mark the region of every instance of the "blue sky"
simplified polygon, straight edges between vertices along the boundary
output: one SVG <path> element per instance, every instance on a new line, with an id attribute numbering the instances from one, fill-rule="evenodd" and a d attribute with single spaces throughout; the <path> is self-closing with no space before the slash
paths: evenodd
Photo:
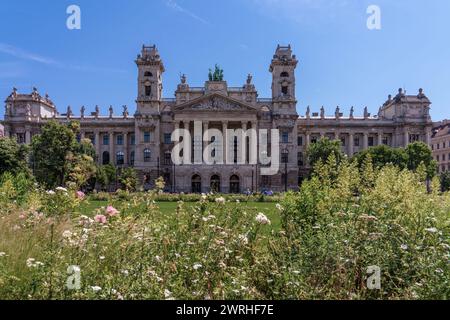
<path id="1" fill-rule="evenodd" d="M 225 79 L 231 87 L 244 85 L 247 74 L 251 72 L 260 97 L 270 97 L 271 76 L 268 70 L 271 58 L 277 45 L 290 43 L 300 62 L 296 72 L 298 108 L 299 113 L 304 114 L 307 105 L 317 112 L 323 104 L 331 115 L 338 104 L 347 114 L 352 104 L 360 114 L 365 105 L 375 114 L 389 94 L 395 94 L 401 86 L 413 95 L 422 87 L 433 103 L 432 116 L 435 121 L 450 117 L 450 0 L 240 0 L 94 0 L 34 0 L 1 0 L 0 8 L 0 98 L 6 98 L 14 85 L 21 92 L 29 92 L 34 85 L 44 95 L 47 91 L 62 113 L 69 104 L 77 114 L 82 104 L 91 112 L 97 103 L 105 114 L 109 105 L 115 106 L 116 114 L 121 111 L 120 105 L 128 104 L 133 112 L 135 108 L 137 70 L 134 61 L 143 43 L 157 44 L 166 68 L 164 76 L 164 97 L 172 97 L 181 73 L 186 73 L 190 86 L 202 86 L 207 78 L 208 69 L 217 63 L 224 69 Z M 66 9 L 71 3 L 81 7 L 81 30 L 67 30 L 66 25 Z M 367 7 L 373 3 L 381 8 L 381 30 L 367 30 Z"/>

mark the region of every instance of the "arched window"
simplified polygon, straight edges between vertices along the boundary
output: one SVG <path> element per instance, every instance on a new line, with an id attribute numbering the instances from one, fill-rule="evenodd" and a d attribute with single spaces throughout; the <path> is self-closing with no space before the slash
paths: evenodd
<path id="1" fill-rule="evenodd" d="M 135 160 L 135 153 L 133 150 L 130 154 L 130 165 L 133 166 L 134 166 Z"/>
<path id="2" fill-rule="evenodd" d="M 145 78 L 146 77 L 152 77 L 153 75 L 151 72 L 147 71 L 144 73 Z"/>
<path id="3" fill-rule="evenodd" d="M 119 165 L 124 165 L 124 153 L 121 151 L 120 151 L 116 153 L 116 163 L 119 167 Z"/>
<path id="4" fill-rule="evenodd" d="M 151 150 L 149 149 L 145 149 L 144 152 L 144 162 L 150 162 L 151 160 Z"/>
<path id="5" fill-rule="evenodd" d="M 282 86 L 282 94 L 284 95 L 288 95 L 288 86 L 284 84 Z"/>
<path id="6" fill-rule="evenodd" d="M 145 87 L 145 96 L 149 97 L 151 94 L 151 86 L 147 85 Z"/>
<path id="7" fill-rule="evenodd" d="M 236 194 L 240 193 L 240 180 L 238 176 L 236 175 L 234 175 L 230 177 L 230 193 Z"/>
<path id="8" fill-rule="evenodd" d="M 284 78 L 288 78 L 289 77 L 289 73 L 287 72 L 282 72 L 280 76 L 280 77 Z"/>
<path id="9" fill-rule="evenodd" d="M 192 178 L 192 193 L 201 193 L 201 177 L 198 175 L 194 175 Z"/>
<path id="10" fill-rule="evenodd" d="M 108 151 L 104 151 L 106 152 L 103 152 L 102 157 L 102 164 L 105 165 L 109 164 L 110 162 L 110 155 Z"/>

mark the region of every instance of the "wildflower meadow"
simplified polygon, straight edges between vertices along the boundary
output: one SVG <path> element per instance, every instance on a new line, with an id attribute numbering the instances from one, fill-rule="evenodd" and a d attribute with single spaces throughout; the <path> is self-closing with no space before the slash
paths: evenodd
<path id="1" fill-rule="evenodd" d="M 163 300 L 250 299 L 448 299 L 450 293 L 449 258 L 450 241 L 449 237 L 450 193 L 441 193 L 436 180 L 427 186 L 425 173 L 401 170 L 391 165 L 377 170 L 368 159 L 361 167 L 344 161 L 337 169 L 331 157 L 327 163 L 319 163 L 310 179 L 304 182 L 299 191 L 278 197 L 276 202 L 261 202 L 259 206 L 227 195 L 185 195 L 190 201 L 177 200 L 171 210 L 163 210 L 165 203 L 160 199 L 168 196 L 157 191 L 104 195 L 100 203 L 97 198 L 70 187 L 46 190 L 30 182 L 25 176 L 4 174 L 0 187 L 0 299 L 92 299 L 111 300 L 159 299 Z M 370 287 L 370 268 L 375 266 L 380 270 L 379 288 Z"/>

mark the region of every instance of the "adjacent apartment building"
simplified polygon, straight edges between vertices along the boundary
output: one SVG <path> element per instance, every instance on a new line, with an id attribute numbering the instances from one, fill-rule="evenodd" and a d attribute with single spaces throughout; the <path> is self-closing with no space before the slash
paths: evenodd
<path id="1" fill-rule="evenodd" d="M 450 170 L 450 120 L 443 120 L 443 121 L 436 123 L 434 129 L 433 127 L 432 144 L 433 155 L 438 164 L 438 172 L 441 173 Z"/>

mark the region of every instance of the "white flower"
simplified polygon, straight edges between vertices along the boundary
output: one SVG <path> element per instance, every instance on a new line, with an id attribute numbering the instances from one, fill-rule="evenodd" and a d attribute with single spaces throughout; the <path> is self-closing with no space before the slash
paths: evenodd
<path id="1" fill-rule="evenodd" d="M 428 228 L 424 230 L 431 233 L 435 233 L 438 232 L 437 228 L 433 228 L 435 227 L 431 228 Z"/>
<path id="2" fill-rule="evenodd" d="M 0 257 L 2 257 L 6 256 L 6 253 L 4 252 L 0 252 Z"/>
<path id="3" fill-rule="evenodd" d="M 203 267 L 201 264 L 197 263 L 196 264 L 195 263 L 193 267 L 195 271 L 196 270 L 197 270 Z"/>
<path id="4" fill-rule="evenodd" d="M 58 187 L 54 190 L 58 191 L 62 191 L 61 192 L 67 193 L 68 191 L 66 188 L 62 187 Z"/>
<path id="5" fill-rule="evenodd" d="M 27 267 L 31 268 L 34 267 L 35 261 L 35 259 L 33 258 L 28 258 L 26 262 Z"/>
<path id="6" fill-rule="evenodd" d="M 65 231 L 64 231 L 62 235 L 64 239 L 65 238 L 71 238 L 72 236 L 72 232 L 68 230 L 67 230 Z"/>
<path id="7" fill-rule="evenodd" d="M 239 241 L 243 244 L 246 245 L 248 244 L 248 239 L 246 235 L 242 234 L 238 236 Z"/>
<path id="8" fill-rule="evenodd" d="M 400 247 L 401 249 L 406 251 L 408 249 L 408 245 L 404 244 L 403 243 Z"/>
<path id="9" fill-rule="evenodd" d="M 263 225 L 270 225 L 271 223 L 271 221 L 262 213 L 258 213 L 258 214 L 255 219 L 256 219 L 257 222 Z"/>
<path id="10" fill-rule="evenodd" d="M 50 190 L 46 192 L 48 195 L 54 195 L 55 193 L 55 191 L 51 190 Z"/>
<path id="11" fill-rule="evenodd" d="M 44 263 L 43 263 L 39 261 L 37 261 L 33 258 L 29 258 L 28 260 L 27 258 L 26 264 L 28 268 L 38 268 L 44 266 Z"/>
<path id="12" fill-rule="evenodd" d="M 167 289 L 164 290 L 164 295 L 166 299 L 168 299 L 172 297 L 172 292 Z"/>
<path id="13" fill-rule="evenodd" d="M 220 198 L 216 198 L 215 201 L 217 203 L 221 204 L 225 204 L 226 201 L 224 197 L 218 197 Z"/>
<path id="14" fill-rule="evenodd" d="M 277 202 L 276 207 L 279 211 L 283 211 L 283 206 L 282 208 L 281 204 L 278 204 Z"/>
<path id="15" fill-rule="evenodd" d="M 129 271 L 127 270 L 121 270 L 121 273 L 126 276 L 130 275 L 129 274 Z"/>
<path id="16" fill-rule="evenodd" d="M 91 288 L 94 292 L 98 292 L 102 290 L 102 288 L 98 286 L 91 286 Z"/>
<path id="17" fill-rule="evenodd" d="M 105 256 L 100 256 L 99 258 L 100 260 L 104 260 L 105 258 Z"/>

